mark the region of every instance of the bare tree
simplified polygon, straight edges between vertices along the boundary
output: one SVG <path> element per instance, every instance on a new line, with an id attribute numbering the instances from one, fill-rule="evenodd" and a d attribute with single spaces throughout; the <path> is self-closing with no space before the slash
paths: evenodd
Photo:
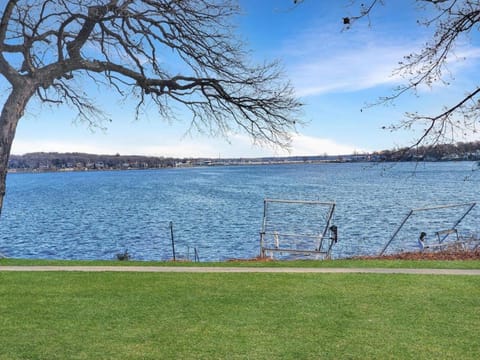
<path id="1" fill-rule="evenodd" d="M 380 99 L 375 104 L 391 102 L 408 92 L 416 93 L 418 88 L 424 85 L 431 86 L 439 82 L 447 85 L 455 81 L 450 76 L 448 66 L 452 61 L 456 61 L 455 50 L 459 43 L 473 41 L 471 36 L 478 32 L 480 21 L 480 0 L 416 0 L 420 10 L 428 10 L 426 14 L 431 14 L 428 19 L 416 21 L 421 26 L 433 27 L 435 30 L 431 39 L 427 41 L 419 52 L 406 55 L 393 72 L 404 77 L 405 83 L 394 89 L 393 93 Z M 414 128 L 421 127 L 422 131 L 410 148 L 422 145 L 430 145 L 457 141 L 469 135 L 476 134 L 480 123 L 480 84 L 476 84 L 472 89 L 465 89 L 465 94 L 446 105 L 435 114 L 421 114 L 415 111 L 408 112 L 401 122 L 390 127 L 393 130 Z M 342 18 L 343 25 L 347 29 L 354 26 L 355 22 L 365 19 L 369 21 L 369 16 L 376 7 L 384 5 L 388 7 L 388 0 L 372 0 L 359 2 L 354 0 L 349 0 L 349 6 L 359 6 L 358 15 Z M 295 4 L 305 0 L 294 0 Z"/>
<path id="2" fill-rule="evenodd" d="M 121 97 L 133 97 L 137 98 L 136 113 L 138 117 L 147 101 L 154 101 L 162 118 L 173 118 L 172 104 L 180 105 L 190 110 L 192 126 L 214 134 L 226 134 L 231 131 L 243 130 L 253 137 L 254 141 L 286 146 L 295 127 L 297 113 L 301 105 L 295 97 L 291 85 L 284 80 L 278 63 L 251 64 L 244 46 L 234 34 L 233 19 L 239 15 L 237 0 L 8 0 L 4 6 L 0 26 L 0 72 L 10 85 L 0 117 L 0 212 L 3 201 L 8 160 L 17 125 L 31 99 L 36 98 L 45 103 L 71 105 L 80 117 L 93 124 L 102 119 L 102 113 L 75 80 L 82 77 L 98 85 L 105 86 Z M 174 57 L 175 66 L 163 66 L 162 61 Z"/>
<path id="3" fill-rule="evenodd" d="M 450 76 L 448 67 L 452 61 L 458 61 L 455 54 L 456 46 L 463 41 L 469 41 L 467 35 L 472 32 L 476 32 L 480 23 L 480 0 L 464 0 L 460 1 L 448 0 L 416 0 L 426 6 L 434 7 L 437 13 L 431 18 L 419 23 L 426 26 L 433 26 L 435 30 L 433 37 L 423 47 L 420 52 L 407 55 L 395 71 L 407 78 L 407 83 L 398 87 L 391 95 L 380 99 L 383 103 L 394 100 L 406 92 L 416 92 L 419 87 L 423 85 L 431 86 L 435 83 L 441 82 L 447 85 L 454 81 Z M 469 135 L 477 133 L 480 111 L 479 103 L 480 99 L 480 84 L 476 84 L 473 89 L 465 89 L 465 93 L 451 103 L 445 105 L 435 114 L 423 114 L 413 111 L 406 114 L 406 118 L 397 126 L 392 128 L 409 128 L 420 125 L 423 130 L 413 146 L 452 142 L 460 140 Z"/>

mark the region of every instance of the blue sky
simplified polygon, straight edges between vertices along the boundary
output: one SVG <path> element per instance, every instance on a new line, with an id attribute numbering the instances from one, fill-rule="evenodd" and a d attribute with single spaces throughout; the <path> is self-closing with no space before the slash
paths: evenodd
<path id="1" fill-rule="evenodd" d="M 292 0 L 239 0 L 244 14 L 238 21 L 238 33 L 247 43 L 256 61 L 279 59 L 301 100 L 306 104 L 302 116 L 306 123 L 294 135 L 290 153 L 280 149 L 255 146 L 245 134 L 230 134 L 229 139 L 213 138 L 196 133 L 188 133 L 189 118 L 173 123 L 168 123 L 159 118 L 153 106 L 141 118 L 135 122 L 131 103 L 123 103 L 112 93 L 95 93 L 95 88 L 88 88 L 113 120 L 105 130 L 89 128 L 86 124 L 75 122 L 75 114 L 67 108 L 51 108 L 32 102 L 18 127 L 12 153 L 17 154 L 39 151 L 78 152 L 110 154 L 133 154 L 182 157 L 247 157 L 281 155 L 330 155 L 387 149 L 410 144 L 416 136 L 415 132 L 399 131 L 391 133 L 381 127 L 397 123 L 406 111 L 437 112 L 460 97 L 474 85 L 470 82 L 477 77 L 475 72 L 480 56 L 480 48 L 475 48 L 472 42 L 466 42 L 458 47 L 449 69 L 455 80 L 448 86 L 441 85 L 419 89 L 419 96 L 407 95 L 396 101 L 395 106 L 377 106 L 359 111 L 368 103 L 374 102 L 378 97 L 388 95 L 403 79 L 391 74 L 402 57 L 420 48 L 432 31 L 416 25 L 416 19 L 428 17 L 428 13 L 417 9 L 414 0 L 385 0 L 386 5 L 377 7 L 369 20 L 358 22 L 349 31 L 342 31 L 342 17 L 356 14 L 357 8 L 347 6 L 351 1 L 329 1 L 307 0 L 300 6 L 294 7 Z M 468 55 L 467 60 L 463 60 L 463 55 Z"/>

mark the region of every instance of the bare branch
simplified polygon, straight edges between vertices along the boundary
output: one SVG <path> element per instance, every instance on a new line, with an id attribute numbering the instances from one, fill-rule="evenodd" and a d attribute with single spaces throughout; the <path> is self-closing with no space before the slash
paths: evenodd
<path id="1" fill-rule="evenodd" d="M 418 21 L 419 25 L 435 27 L 434 35 L 424 46 L 420 52 L 407 55 L 399 65 L 394 74 L 406 77 L 406 83 L 396 88 L 392 94 L 381 98 L 370 106 L 394 101 L 404 94 L 412 92 L 416 93 L 420 86 L 432 86 L 439 82 L 447 86 L 450 84 L 445 74 L 449 74 L 448 67 L 455 55 L 455 49 L 458 43 L 472 40 L 465 36 L 477 30 L 480 23 L 480 0 L 416 0 L 430 16 L 426 21 Z M 394 130 L 402 128 L 409 129 L 422 124 L 426 125 L 417 139 L 410 148 L 416 147 L 426 142 L 433 144 L 440 142 L 455 142 L 459 138 L 477 133 L 478 123 L 480 112 L 478 99 L 479 89 L 477 88 L 452 105 L 446 107 L 436 115 L 422 115 L 415 112 L 407 113 L 406 118 L 398 124 L 389 128 Z M 380 1 L 370 1 L 368 5 L 364 5 L 358 16 L 347 18 L 347 27 L 351 24 L 351 20 L 357 20 L 367 16 Z"/>
<path id="2" fill-rule="evenodd" d="M 342 19 L 343 23 L 345 29 L 349 29 L 353 24 L 355 22 L 359 20 L 364 18 L 368 18 L 369 19 L 370 14 L 375 6 L 384 4 L 384 0 L 370 0 L 367 4 L 363 3 L 361 3 L 360 8 L 358 15 L 345 17 Z M 354 6 L 355 0 L 351 0 L 351 2 L 350 6 Z"/>
<path id="3" fill-rule="evenodd" d="M 2 44 L 1 51 L 22 54 L 23 61 L 7 64 L 19 74 L 28 74 L 37 89 L 45 89 L 37 93 L 41 101 L 52 103 L 71 103 L 81 116 L 97 116 L 99 112 L 81 111 L 80 105 L 83 101 L 88 109 L 93 102 L 83 97 L 70 79 L 84 74 L 99 85 L 111 87 L 123 97 L 133 93 L 139 95 L 136 109 L 138 117 L 147 97 L 152 99 L 161 114 L 173 115 L 168 109 L 172 101 L 187 107 L 192 112 L 192 121 L 224 134 L 235 128 L 246 131 L 259 141 L 271 141 L 282 146 L 288 145 L 289 135 L 296 127 L 298 111 L 302 104 L 296 100 L 290 84 L 281 80 L 283 76 L 277 63 L 250 65 L 244 45 L 235 38 L 231 19 L 240 13 L 236 0 L 115 0 L 111 1 L 89 0 L 76 1 L 62 0 L 30 1 L 18 0 L 9 2 L 12 16 L 5 17 L 4 36 L 11 40 Z M 165 53 L 175 66 L 163 66 Z"/>

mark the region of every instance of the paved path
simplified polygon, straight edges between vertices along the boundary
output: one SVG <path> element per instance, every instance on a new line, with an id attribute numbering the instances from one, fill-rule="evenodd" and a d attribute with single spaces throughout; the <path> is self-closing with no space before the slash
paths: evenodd
<path id="1" fill-rule="evenodd" d="M 128 272 L 175 273 L 365 273 L 388 274 L 417 274 L 440 275 L 480 275 L 480 269 L 423 269 L 401 268 L 397 269 L 389 268 L 314 268 L 264 267 L 208 267 L 152 266 L 0 266 L 0 272 L 54 272 L 58 271 L 81 272 Z"/>

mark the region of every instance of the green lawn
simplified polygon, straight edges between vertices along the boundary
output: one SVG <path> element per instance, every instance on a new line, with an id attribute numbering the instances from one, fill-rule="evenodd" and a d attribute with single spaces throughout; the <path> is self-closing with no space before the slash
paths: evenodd
<path id="1" fill-rule="evenodd" d="M 424 260 L 371 260 L 355 259 L 318 261 L 314 260 L 288 261 L 278 261 L 256 262 L 252 261 L 200 262 L 177 262 L 169 261 L 165 262 L 143 261 L 107 261 L 103 260 L 95 261 L 71 260 L 41 260 L 19 259 L 11 259 L 5 258 L 0 260 L 0 266 L 5 265 L 53 265 L 66 266 L 70 265 L 81 266 L 205 266 L 228 267 L 300 267 L 323 267 L 330 268 L 334 267 L 349 268 L 367 267 L 372 268 L 378 267 L 383 268 L 429 268 L 452 269 L 480 269 L 480 260 L 446 261 Z"/>
<path id="2" fill-rule="evenodd" d="M 2 272 L 0 278 L 0 359 L 389 359 L 477 359 L 480 352 L 478 333 L 480 321 L 480 277 L 472 276 L 385 275 L 375 274 L 238 274 L 106 273 L 34 273 L 28 272 L 10 273 Z"/>

